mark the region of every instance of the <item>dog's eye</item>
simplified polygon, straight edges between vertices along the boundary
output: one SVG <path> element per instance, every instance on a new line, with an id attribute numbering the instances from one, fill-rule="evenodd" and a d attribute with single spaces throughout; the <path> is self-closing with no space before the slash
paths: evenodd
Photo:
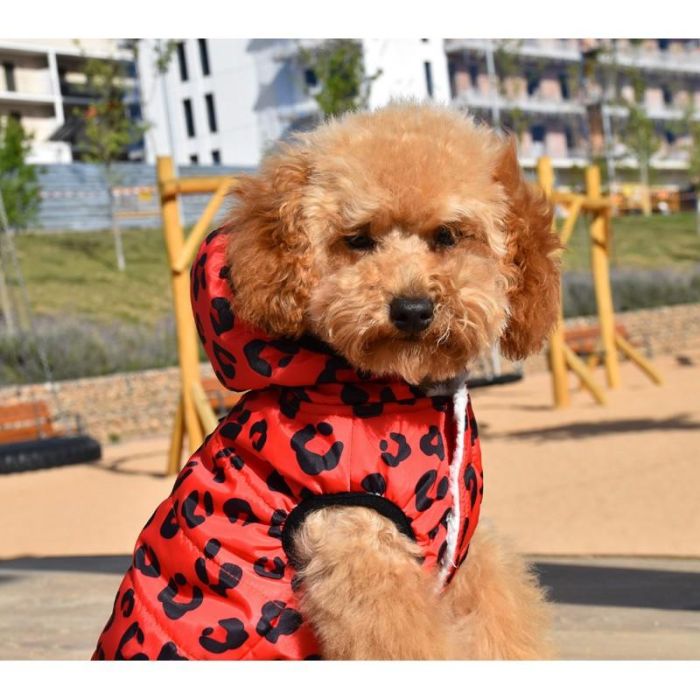
<path id="1" fill-rule="evenodd" d="M 441 248 L 453 247 L 457 241 L 454 233 L 451 228 L 445 225 L 442 225 L 435 230 L 434 237 L 434 242 L 436 247 Z"/>
<path id="2" fill-rule="evenodd" d="M 354 250 L 371 250 L 375 248 L 376 242 L 365 230 L 361 230 L 353 235 L 345 237 L 345 242 L 348 247 Z"/>

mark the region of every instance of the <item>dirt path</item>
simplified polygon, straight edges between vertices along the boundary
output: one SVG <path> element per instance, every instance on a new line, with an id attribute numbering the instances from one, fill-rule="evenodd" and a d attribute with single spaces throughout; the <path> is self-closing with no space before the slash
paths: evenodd
<path id="1" fill-rule="evenodd" d="M 700 557 L 700 398 L 700 347 L 679 359 L 666 357 L 655 360 L 666 380 L 663 387 L 654 386 L 629 363 L 622 365 L 623 387 L 609 394 L 610 406 L 599 408 L 584 394 L 576 391 L 571 409 L 551 411 L 549 375 L 533 374 L 517 384 L 474 390 L 473 401 L 481 431 L 486 477 L 484 515 L 492 518 L 517 544 L 521 551 L 536 555 L 615 555 Z M 172 478 L 162 477 L 168 437 L 157 437 L 105 447 L 105 459 L 98 465 L 69 467 L 0 477 L 0 533 L 0 557 L 129 554 L 140 528 L 172 486 Z"/>

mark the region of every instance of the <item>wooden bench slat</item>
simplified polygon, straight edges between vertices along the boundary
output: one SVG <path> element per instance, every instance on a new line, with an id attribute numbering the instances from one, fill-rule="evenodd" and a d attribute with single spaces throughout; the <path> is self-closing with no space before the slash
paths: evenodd
<path id="1" fill-rule="evenodd" d="M 38 402 L 34 403 L 22 403 L 0 406 L 0 424 L 4 423 L 43 420 L 49 419 L 49 415 L 48 406 L 43 402 Z"/>

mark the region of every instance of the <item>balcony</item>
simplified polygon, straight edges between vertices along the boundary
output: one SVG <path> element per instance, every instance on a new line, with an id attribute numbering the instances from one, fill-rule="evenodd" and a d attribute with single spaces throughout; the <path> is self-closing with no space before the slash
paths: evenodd
<path id="1" fill-rule="evenodd" d="M 466 90 L 457 95 L 452 102 L 457 107 L 473 109 L 491 110 L 496 104 L 501 111 L 518 110 L 525 112 L 560 115 L 561 114 L 582 115 L 586 112 L 582 104 L 574 101 L 549 100 L 535 96 L 525 96 L 511 99 L 499 94 L 494 96 L 475 90 Z"/>
<path id="2" fill-rule="evenodd" d="M 600 55 L 600 61 L 606 63 L 616 62 L 620 66 L 637 68 L 647 70 L 660 70 L 674 72 L 682 72 L 696 74 L 700 74 L 700 51 L 696 50 L 674 51 L 653 51 L 641 49 L 637 51 L 627 50 L 620 50 L 614 55 L 606 54 Z"/>
<path id="3" fill-rule="evenodd" d="M 524 57 L 537 58 L 548 58 L 572 62 L 578 62 L 581 58 L 577 40 L 561 39 L 546 40 L 542 39 L 526 39 L 522 40 L 509 40 L 499 47 L 500 40 L 491 40 L 490 44 L 494 51 L 501 48 Z M 489 45 L 489 40 L 481 39 L 445 39 L 445 53 L 467 50 L 486 52 Z"/>

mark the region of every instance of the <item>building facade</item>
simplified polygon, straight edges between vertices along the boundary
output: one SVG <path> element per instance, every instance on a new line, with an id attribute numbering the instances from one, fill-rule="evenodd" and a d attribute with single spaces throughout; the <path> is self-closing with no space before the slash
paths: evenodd
<path id="1" fill-rule="evenodd" d="M 91 99 L 85 88 L 86 82 L 83 66 L 86 58 L 96 58 L 123 63 L 127 79 L 126 107 L 133 118 L 140 118 L 140 102 L 132 52 L 126 40 L 98 39 L 71 40 L 67 39 L 0 39 L 0 120 L 11 116 L 19 119 L 25 129 L 32 137 L 32 149 L 28 159 L 35 163 L 65 163 L 74 161 L 79 121 L 75 113 L 86 108 Z M 136 160 L 143 156 L 137 143 L 129 156 Z"/>
<path id="2" fill-rule="evenodd" d="M 549 154 L 558 170 L 577 169 L 596 157 L 605 158 L 612 170 L 635 167 L 634 158 L 626 158 L 624 135 L 629 102 L 637 102 L 652 120 L 659 143 L 651 167 L 675 179 L 687 164 L 687 143 L 680 126 L 690 113 L 700 114 L 700 40 L 587 40 L 569 39 L 497 40 L 493 39 L 361 39 L 366 74 L 374 76 L 369 93 L 369 106 L 375 108 L 401 96 L 453 105 L 480 119 L 512 130 L 518 135 L 522 164 L 532 167 L 539 156 Z M 33 162 L 67 162 L 75 157 L 73 113 L 90 101 L 82 86 L 81 61 L 84 55 L 123 61 L 133 79 L 125 107 L 137 118 L 141 112 L 148 126 L 142 150 L 134 147 L 129 156 L 153 163 L 157 155 L 171 153 L 178 164 L 255 166 L 275 141 L 316 122 L 320 113 L 313 94 L 318 88 L 317 79 L 299 60 L 299 49 L 316 46 L 321 40 L 261 39 L 199 39 L 170 40 L 138 39 L 136 59 L 126 40 L 83 40 L 80 46 L 69 40 L 0 40 L 0 116 L 16 115 L 34 136 Z M 170 62 L 159 63 L 159 57 L 170 54 Z"/>

